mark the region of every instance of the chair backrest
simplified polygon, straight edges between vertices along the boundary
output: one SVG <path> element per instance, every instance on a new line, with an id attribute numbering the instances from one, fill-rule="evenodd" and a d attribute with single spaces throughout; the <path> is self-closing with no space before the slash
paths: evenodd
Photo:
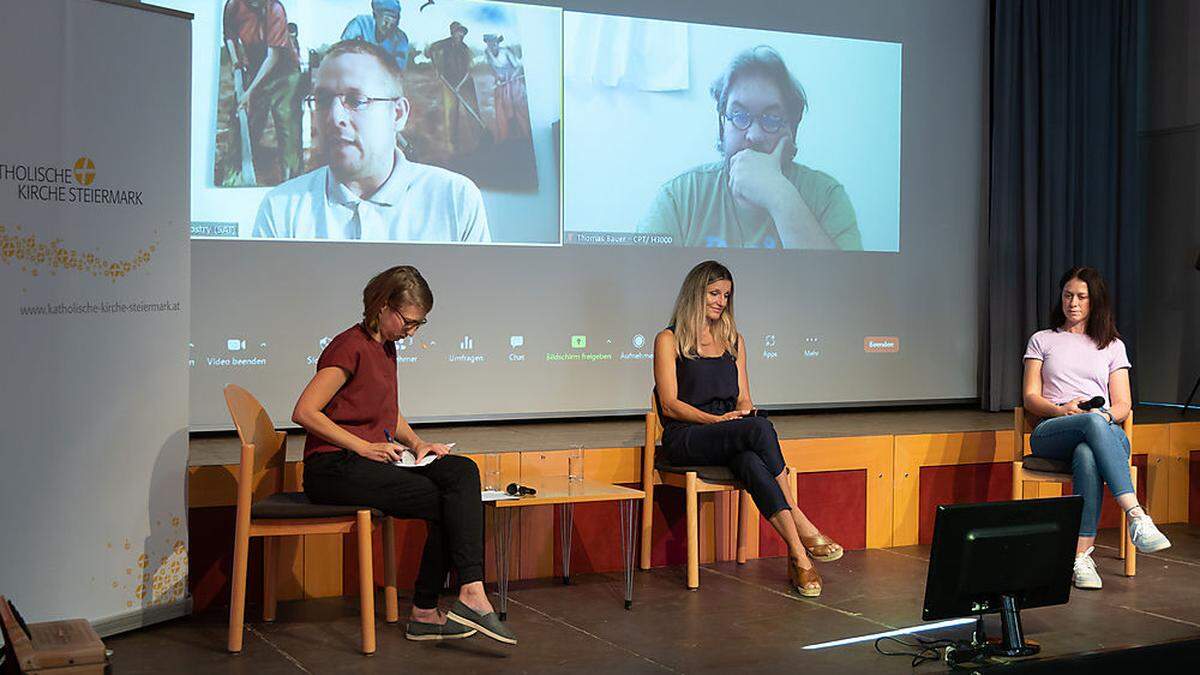
<path id="1" fill-rule="evenodd" d="M 1014 459 L 1018 461 L 1025 455 L 1025 435 L 1032 433 L 1033 429 L 1043 419 L 1029 413 L 1021 406 L 1017 406 L 1014 410 Z M 1121 425 L 1132 447 L 1134 429 L 1133 412 L 1132 409 Z"/>
<path id="2" fill-rule="evenodd" d="M 656 392 L 652 387 L 648 411 L 645 417 L 645 436 L 642 459 L 643 490 L 648 488 L 644 487 L 652 484 L 653 480 L 656 448 L 661 439 L 662 431 L 661 418 L 659 412 Z"/>
<path id="3" fill-rule="evenodd" d="M 260 402 L 244 388 L 230 383 L 224 390 L 225 399 L 242 444 L 239 479 L 239 489 L 244 478 L 250 479 L 254 501 L 284 490 L 283 470 L 286 458 L 286 434 L 275 429 L 269 416 Z"/>
<path id="4" fill-rule="evenodd" d="M 660 405 L 656 390 L 652 388 L 650 395 L 649 415 L 653 416 L 648 418 L 648 434 L 652 434 L 653 438 L 653 443 L 657 445 L 661 440 L 663 429 L 661 417 Z"/>

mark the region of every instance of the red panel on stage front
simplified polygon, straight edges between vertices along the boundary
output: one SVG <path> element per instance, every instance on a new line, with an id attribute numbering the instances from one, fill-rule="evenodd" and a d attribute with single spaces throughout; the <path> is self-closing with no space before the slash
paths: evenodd
<path id="1" fill-rule="evenodd" d="M 211 606 L 228 606 L 230 598 L 236 508 L 231 506 L 192 508 L 188 510 L 189 562 L 189 590 L 192 595 L 193 612 L 198 613 Z M 260 538 L 252 538 L 248 556 L 247 603 L 252 604 L 262 597 L 262 542 Z"/>
<path id="2" fill-rule="evenodd" d="M 399 589 L 411 590 L 414 586 L 426 537 L 426 523 L 421 520 L 398 520 L 394 521 L 396 539 L 397 585 Z M 358 567 L 357 536 L 354 532 L 343 535 L 343 595 L 355 595 L 358 584 Z M 373 574 L 376 587 L 382 587 L 385 583 L 382 538 L 382 526 L 378 524 L 374 529 L 372 545 L 373 559 Z"/>
<path id="3" fill-rule="evenodd" d="M 921 467 L 919 477 L 919 544 L 931 544 L 936 505 L 1008 500 L 1012 493 L 1012 464 L 1007 462 Z"/>
<path id="4" fill-rule="evenodd" d="M 866 470 L 850 470 L 830 472 L 802 473 L 797 476 L 797 504 L 819 530 L 849 550 L 866 549 Z M 787 556 L 787 547 L 765 517 L 760 516 L 759 557 Z"/>
<path id="5" fill-rule="evenodd" d="M 684 490 L 660 485 L 654 488 L 654 504 L 652 550 L 651 560 L 652 566 L 667 566 L 682 565 L 686 563 L 686 526 L 684 496 Z"/>
<path id="6" fill-rule="evenodd" d="M 573 509 L 572 548 L 570 558 L 570 569 L 572 573 L 624 571 L 624 563 L 621 557 L 622 550 L 621 539 L 620 506 L 618 502 L 580 503 Z M 554 521 L 554 574 L 560 574 L 562 558 L 562 549 L 559 534 L 561 511 L 556 509 Z M 634 524 L 635 532 L 634 547 L 640 542 L 641 522 L 639 517 Z"/>

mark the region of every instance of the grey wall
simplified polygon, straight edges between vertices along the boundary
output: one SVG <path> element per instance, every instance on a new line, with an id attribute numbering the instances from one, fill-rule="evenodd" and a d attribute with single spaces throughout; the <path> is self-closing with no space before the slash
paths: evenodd
<path id="1" fill-rule="evenodd" d="M 1154 0 L 1146 3 L 1143 57 L 1143 107 L 1140 149 L 1144 164 L 1145 234 L 1138 314 L 1139 353 L 1134 367 L 1140 401 L 1183 402 L 1200 372 L 1200 272 L 1194 268 L 1200 251 L 1200 34 L 1200 4 L 1186 0 Z"/>

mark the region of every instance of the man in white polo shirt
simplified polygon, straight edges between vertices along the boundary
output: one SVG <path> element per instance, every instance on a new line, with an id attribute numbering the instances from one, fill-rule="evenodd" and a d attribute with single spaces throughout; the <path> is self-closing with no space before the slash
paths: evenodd
<path id="1" fill-rule="evenodd" d="M 491 240 L 480 190 L 469 178 L 444 169 L 407 160 L 396 146 L 396 136 L 404 127 L 411 109 L 402 89 L 401 72 L 394 59 L 376 45 L 357 40 L 338 42 L 327 52 L 314 79 L 314 94 L 308 101 L 314 108 L 319 147 L 328 164 L 273 188 L 260 205 L 253 232 L 255 238 L 273 238 L 429 242 L 487 242 Z"/>

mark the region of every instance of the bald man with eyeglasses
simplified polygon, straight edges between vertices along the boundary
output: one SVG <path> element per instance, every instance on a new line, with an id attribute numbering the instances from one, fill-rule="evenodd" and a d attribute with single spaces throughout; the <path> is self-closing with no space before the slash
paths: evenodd
<path id="1" fill-rule="evenodd" d="M 794 161 L 796 131 L 807 106 L 806 95 L 775 50 L 761 46 L 739 53 L 710 89 L 717 106 L 721 160 L 690 169 L 664 183 L 637 228 L 638 233 L 668 235 L 675 245 L 716 248 L 764 248 L 862 250 L 862 240 L 853 206 L 843 186 L 834 177 Z"/>
<path id="2" fill-rule="evenodd" d="M 260 206 L 252 235 L 257 238 L 274 238 L 417 242 L 482 243 L 491 239 L 480 190 L 469 178 L 442 168 L 409 161 L 397 147 L 397 137 L 407 121 L 410 109 L 402 89 L 401 72 L 392 56 L 375 44 L 357 40 L 337 43 L 327 51 L 314 79 L 314 93 L 307 101 L 313 110 L 319 150 L 327 164 L 270 190 Z"/>

